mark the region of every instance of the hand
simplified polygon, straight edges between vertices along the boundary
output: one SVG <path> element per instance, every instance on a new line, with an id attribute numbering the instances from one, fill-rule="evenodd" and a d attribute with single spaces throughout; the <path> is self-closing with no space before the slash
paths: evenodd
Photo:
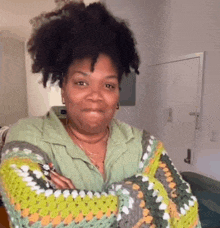
<path id="1" fill-rule="evenodd" d="M 61 175 L 54 171 L 50 171 L 51 182 L 57 187 L 55 188 L 62 189 L 75 189 L 75 186 L 73 185 L 71 180 Z"/>

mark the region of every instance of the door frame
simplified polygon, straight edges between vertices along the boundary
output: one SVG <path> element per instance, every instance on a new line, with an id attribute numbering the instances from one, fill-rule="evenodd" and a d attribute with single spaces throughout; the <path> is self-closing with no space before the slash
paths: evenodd
<path id="1" fill-rule="evenodd" d="M 170 63 L 175 62 L 192 59 L 196 58 L 200 58 L 199 59 L 198 80 L 197 93 L 198 94 L 196 102 L 198 105 L 196 112 L 200 113 L 199 114 L 198 120 L 197 123 L 197 128 L 195 129 L 193 150 L 196 151 L 196 143 L 198 139 L 199 141 L 199 134 L 197 133 L 201 132 L 202 119 L 203 111 L 203 104 L 204 84 L 204 65 L 206 52 L 205 51 L 203 52 L 194 53 L 190 54 L 176 57 L 172 57 L 164 60 L 164 61 L 153 64 L 148 65 L 148 67 L 152 67 L 154 66 L 166 64 Z M 196 155 L 198 153 L 192 153 L 190 166 L 191 164 L 192 169 L 193 169 L 197 168 L 193 165 L 195 165 Z"/>

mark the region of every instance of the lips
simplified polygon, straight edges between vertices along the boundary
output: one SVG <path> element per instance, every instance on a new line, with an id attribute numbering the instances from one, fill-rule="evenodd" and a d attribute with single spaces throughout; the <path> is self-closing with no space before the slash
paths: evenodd
<path id="1" fill-rule="evenodd" d="M 87 108 L 88 109 L 83 109 L 83 111 L 88 112 L 104 112 L 103 109 L 99 109 Z"/>

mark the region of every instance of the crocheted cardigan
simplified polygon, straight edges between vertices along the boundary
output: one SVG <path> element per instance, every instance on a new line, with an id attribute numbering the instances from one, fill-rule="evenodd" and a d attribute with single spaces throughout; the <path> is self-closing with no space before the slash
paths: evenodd
<path id="1" fill-rule="evenodd" d="M 36 228 L 40 227 L 75 228 L 106 228 L 110 227 L 133 228 L 141 227 L 152 228 L 156 227 L 163 228 L 173 227 L 178 228 L 182 228 L 201 227 L 198 215 L 198 203 L 196 198 L 192 195 L 189 184 L 185 182 L 175 168 L 164 149 L 163 144 L 152 136 L 150 136 L 140 162 L 139 171 L 136 175 L 118 183 L 111 184 L 104 192 L 95 192 L 77 189 L 73 190 L 68 189 L 64 190 L 55 189 L 47 178 L 50 168 L 47 155 L 42 150 L 37 147 L 24 142 L 16 141 L 7 143 L 3 149 L 2 163 L 0 169 L 1 194 L 10 220 L 11 227 L 29 227 Z"/>

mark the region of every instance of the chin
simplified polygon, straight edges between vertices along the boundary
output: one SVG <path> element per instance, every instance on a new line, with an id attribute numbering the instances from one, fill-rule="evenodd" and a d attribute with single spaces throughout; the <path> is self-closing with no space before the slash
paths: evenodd
<path id="1" fill-rule="evenodd" d="M 106 123 L 90 124 L 86 123 L 88 124 L 83 124 L 82 129 L 85 133 L 86 134 L 97 134 L 101 132 L 105 131 L 108 125 Z"/>

